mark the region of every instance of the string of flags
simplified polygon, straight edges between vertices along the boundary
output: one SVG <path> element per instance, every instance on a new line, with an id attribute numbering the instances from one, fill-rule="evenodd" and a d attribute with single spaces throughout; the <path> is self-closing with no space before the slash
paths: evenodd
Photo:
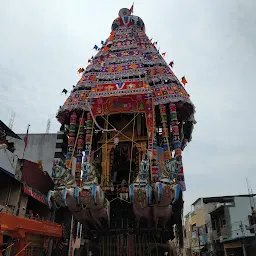
<path id="1" fill-rule="evenodd" d="M 184 75 L 181 79 L 181 81 L 184 86 L 188 83 Z M 174 65 L 174 61 L 171 61 L 169 64 L 169 65 L 172 69 Z M 162 55 L 164 58 L 166 56 L 166 52 L 163 52 Z M 157 44 L 157 42 L 154 42 L 153 45 Z M 151 41 L 153 40 L 151 39 L 150 39 Z M 159 50 L 158 51 L 159 53 Z"/>
<path id="2" fill-rule="evenodd" d="M 95 44 L 93 48 L 94 49 L 98 51 L 98 50 L 102 49 L 104 53 L 105 51 L 106 53 L 109 49 L 109 48 L 106 44 L 106 40 L 105 43 L 102 39 L 101 44 L 101 48 L 97 45 Z M 181 79 L 181 83 L 185 86 L 188 83 L 184 75 Z M 114 32 L 113 30 L 110 32 L 109 41 L 113 41 L 114 39 Z M 79 68 L 78 71 L 79 75 L 80 74 L 85 71 L 83 68 Z M 172 69 L 174 65 L 174 61 L 171 61 L 169 64 L 169 65 Z M 92 55 L 91 59 L 88 59 L 88 63 L 91 63 L 94 58 Z M 133 13 L 133 12 L 134 2 L 130 9 L 130 12 Z M 161 54 L 164 58 L 166 56 L 166 52 L 162 52 Z M 158 41 L 156 41 L 151 44 L 154 46 L 158 44 Z M 68 91 L 65 89 L 61 92 L 66 94 Z M 150 40 L 152 43 L 153 39 L 153 38 L 151 38 Z M 158 50 L 159 53 L 160 49 L 160 47 Z"/>

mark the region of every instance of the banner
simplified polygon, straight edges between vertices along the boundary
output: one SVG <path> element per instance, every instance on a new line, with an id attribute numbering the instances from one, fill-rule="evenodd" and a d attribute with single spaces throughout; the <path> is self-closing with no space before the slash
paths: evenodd
<path id="1" fill-rule="evenodd" d="M 42 203 L 46 205 L 47 205 L 45 197 L 45 195 L 41 193 L 41 192 L 31 187 L 24 183 L 23 185 L 24 193 L 25 193 L 30 196 Z"/>

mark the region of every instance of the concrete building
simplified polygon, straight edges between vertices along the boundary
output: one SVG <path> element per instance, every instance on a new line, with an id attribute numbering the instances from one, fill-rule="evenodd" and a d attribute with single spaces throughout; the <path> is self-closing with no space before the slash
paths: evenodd
<path id="1" fill-rule="evenodd" d="M 38 255 L 33 252 L 44 253 L 48 248 L 49 241 L 56 237 L 60 238 L 62 235 L 62 227 L 55 223 L 47 221 L 53 219 L 54 212 L 48 208 L 46 201 L 46 193 L 53 188 L 53 183 L 48 173 L 43 171 L 38 164 L 24 159 L 19 159 L 15 152 L 15 145 L 13 140 L 21 140 L 19 136 L 9 129 L 5 124 L 0 121 L 0 209 L 0 255 L 15 255 L 20 251 L 19 255 L 25 255 L 25 250 L 20 250 L 26 247 L 27 255 Z"/>
<path id="2" fill-rule="evenodd" d="M 63 129 L 57 133 L 53 133 L 49 134 L 48 133 L 40 134 L 28 134 L 28 143 L 26 148 L 24 152 L 25 145 L 24 140 L 25 134 L 21 134 L 17 135 L 21 138 L 21 140 L 15 139 L 14 144 L 15 142 L 15 151 L 14 153 L 18 158 L 27 160 L 38 163 L 36 162 L 42 161 L 44 171 L 47 171 L 51 176 L 52 171 L 52 167 L 54 159 L 60 159 L 64 160 L 67 150 L 67 138 L 66 134 Z"/>
<path id="3" fill-rule="evenodd" d="M 198 198 L 192 205 L 191 212 L 186 215 L 184 225 L 185 248 L 186 256 L 191 255 L 198 255 L 200 251 L 201 255 L 209 255 L 210 251 L 216 255 L 230 256 L 233 255 L 246 255 L 248 256 L 256 254 L 252 252 L 255 250 L 253 240 L 254 235 L 251 230 L 245 230 L 250 225 L 249 220 L 252 213 L 251 207 L 252 203 L 252 199 L 256 195 L 235 195 L 233 196 Z"/>

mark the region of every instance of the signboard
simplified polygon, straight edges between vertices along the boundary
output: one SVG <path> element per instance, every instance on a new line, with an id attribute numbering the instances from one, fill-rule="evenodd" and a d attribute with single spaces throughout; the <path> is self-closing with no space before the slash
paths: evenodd
<path id="1" fill-rule="evenodd" d="M 47 205 L 45 197 L 45 195 L 41 193 L 42 192 L 36 190 L 24 183 L 23 185 L 24 193 L 25 193 L 30 196 L 42 203 Z"/>

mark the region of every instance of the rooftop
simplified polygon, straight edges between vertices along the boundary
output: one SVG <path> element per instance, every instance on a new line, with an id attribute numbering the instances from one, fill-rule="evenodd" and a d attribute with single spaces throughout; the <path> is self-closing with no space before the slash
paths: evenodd
<path id="1" fill-rule="evenodd" d="M 7 126 L 0 120 L 0 129 L 4 131 L 6 136 L 13 137 L 13 138 L 22 139 L 16 134 Z"/>
<path id="2" fill-rule="evenodd" d="M 218 202 L 229 202 L 230 200 L 231 199 L 235 197 L 254 197 L 256 194 L 244 194 L 242 195 L 231 195 L 227 196 L 211 197 L 207 197 L 199 198 L 191 205 L 195 205 L 198 201 L 202 199 L 205 204 L 209 203 Z"/>

